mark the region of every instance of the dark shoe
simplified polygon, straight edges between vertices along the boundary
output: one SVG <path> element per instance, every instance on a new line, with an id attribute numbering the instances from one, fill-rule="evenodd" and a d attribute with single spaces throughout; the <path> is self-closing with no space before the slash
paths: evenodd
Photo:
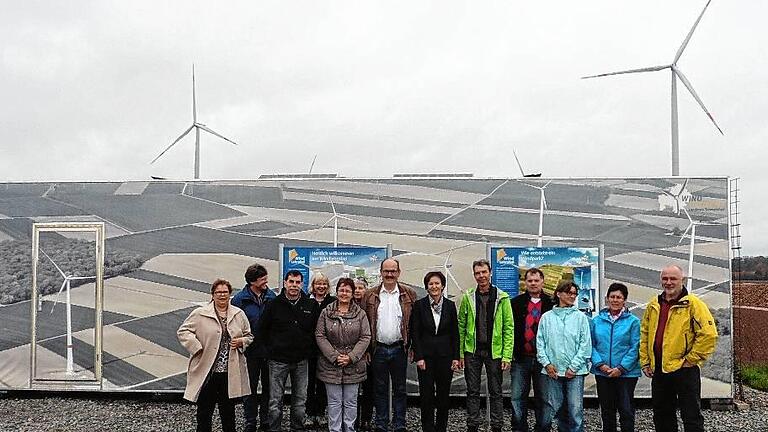
<path id="1" fill-rule="evenodd" d="M 502 430 L 503 429 L 499 427 L 495 427 L 490 430 L 493 432 L 501 432 Z"/>
<path id="2" fill-rule="evenodd" d="M 468 426 L 467 428 L 467 432 L 478 432 L 479 427 L 477 426 Z"/>

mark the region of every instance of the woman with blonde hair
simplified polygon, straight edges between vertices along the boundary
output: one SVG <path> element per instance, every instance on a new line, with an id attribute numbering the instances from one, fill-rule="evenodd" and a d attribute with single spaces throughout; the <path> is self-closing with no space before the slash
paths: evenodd
<path id="1" fill-rule="evenodd" d="M 212 283 L 211 292 L 212 300 L 206 305 L 193 310 L 177 331 L 178 340 L 190 354 L 184 398 L 197 403 L 197 432 L 208 432 L 212 430 L 212 416 L 217 404 L 224 432 L 235 432 L 235 412 L 233 399 L 251 394 L 246 358 L 244 354 L 245 349 L 253 340 L 248 319 L 242 310 L 230 304 L 232 286 L 227 280 L 218 279 Z"/>

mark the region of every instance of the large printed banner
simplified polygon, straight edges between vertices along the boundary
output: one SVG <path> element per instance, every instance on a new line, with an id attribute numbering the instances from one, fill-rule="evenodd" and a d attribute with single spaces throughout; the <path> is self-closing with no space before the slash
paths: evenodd
<path id="1" fill-rule="evenodd" d="M 541 269 L 545 276 L 544 285 L 544 292 L 548 295 L 552 296 L 558 284 L 563 280 L 572 280 L 579 286 L 578 305 L 579 309 L 591 315 L 598 310 L 599 292 L 599 248 L 595 247 L 586 248 L 580 247 L 503 247 L 490 247 L 492 270 L 492 283 L 510 295 L 515 296 L 525 291 L 524 276 L 526 270 L 535 267 Z"/>
<path id="2" fill-rule="evenodd" d="M 298 247 L 282 246 L 281 274 L 283 275 L 290 270 L 299 270 L 303 276 L 305 292 L 308 288 L 314 274 L 318 272 L 323 274 L 329 279 L 332 290 L 339 278 L 345 277 L 358 278 L 365 278 L 370 285 L 377 283 L 379 279 L 381 262 L 388 257 L 388 248 L 370 247 Z"/>

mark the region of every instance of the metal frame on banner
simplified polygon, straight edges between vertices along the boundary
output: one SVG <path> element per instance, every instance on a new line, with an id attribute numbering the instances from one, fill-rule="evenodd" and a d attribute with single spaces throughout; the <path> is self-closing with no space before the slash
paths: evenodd
<path id="1" fill-rule="evenodd" d="M 32 276 L 31 311 L 30 375 L 30 384 L 33 389 L 50 390 L 102 390 L 102 349 L 103 345 L 102 334 L 103 291 L 105 240 L 105 224 L 101 222 L 50 222 L 48 223 L 34 223 L 32 227 Z M 94 233 L 95 239 L 94 310 L 94 363 L 92 379 L 74 376 L 70 379 L 63 377 L 52 379 L 40 378 L 37 373 L 37 353 L 38 336 L 37 332 L 38 304 L 40 297 L 38 286 L 38 267 L 40 263 L 40 234 L 45 232 Z M 69 289 L 67 289 L 67 303 L 69 303 Z"/>

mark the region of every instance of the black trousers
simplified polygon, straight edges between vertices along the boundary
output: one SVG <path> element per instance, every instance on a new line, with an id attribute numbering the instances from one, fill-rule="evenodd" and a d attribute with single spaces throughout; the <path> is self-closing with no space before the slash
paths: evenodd
<path id="1" fill-rule="evenodd" d="M 235 432 L 235 416 L 234 401 L 228 398 L 228 379 L 226 371 L 221 373 L 212 373 L 207 381 L 202 388 L 198 397 L 196 418 L 197 420 L 197 432 L 211 432 L 212 428 L 212 419 L 214 410 L 217 404 L 222 425 L 223 432 Z"/>
<path id="2" fill-rule="evenodd" d="M 448 423 L 449 397 L 453 374 L 451 367 L 452 359 L 448 357 L 425 357 L 426 370 L 418 369 L 419 392 L 421 404 L 421 423 L 423 432 L 446 432 Z M 438 414 L 435 418 L 435 408 Z"/>
<path id="3" fill-rule="evenodd" d="M 485 367 L 490 403 L 490 421 L 492 429 L 501 429 L 503 425 L 502 373 L 501 368 L 501 359 L 493 359 L 488 351 L 480 351 L 473 353 L 465 352 L 465 366 L 464 373 L 467 389 L 467 417 L 466 421 L 468 429 L 477 429 L 483 421 L 483 416 L 480 409 L 481 399 L 481 374 L 483 366 Z"/>
<path id="4" fill-rule="evenodd" d="M 372 369 L 369 364 L 367 371 L 367 377 L 365 381 L 361 383 L 360 388 L 361 388 L 361 392 L 358 398 L 358 411 L 359 413 L 357 421 L 358 427 L 362 424 L 371 425 L 373 414 L 373 389 L 374 379 L 372 373 Z"/>
<path id="5" fill-rule="evenodd" d="M 618 410 L 619 418 L 619 423 L 621 432 L 634 432 L 635 428 L 635 410 L 633 397 L 638 378 L 610 378 L 603 376 L 596 375 L 597 394 L 600 406 L 603 430 L 605 432 L 616 432 L 617 428 L 616 415 Z"/>
<path id="6" fill-rule="evenodd" d="M 246 357 L 251 391 L 251 395 L 247 396 L 243 398 L 243 404 L 245 420 L 245 432 L 255 432 L 258 424 L 262 430 L 266 430 L 268 424 L 270 384 L 269 374 L 268 359 L 261 357 L 252 356 Z M 261 394 L 257 394 L 258 387 L 260 380 L 262 389 Z"/>
<path id="7" fill-rule="evenodd" d="M 327 405 L 327 397 L 325 384 L 316 378 L 317 362 L 317 357 L 310 357 L 308 360 L 308 384 L 307 391 L 306 414 L 308 416 L 324 416 Z"/>
<path id="8" fill-rule="evenodd" d="M 655 372 L 652 379 L 652 401 L 654 425 L 657 432 L 678 432 L 678 425 L 675 410 L 680 409 L 685 432 L 704 432 L 704 419 L 701 413 L 701 404 L 700 400 L 701 388 L 700 369 L 695 366 L 681 369 L 670 373 L 662 373 L 659 367 Z"/>

